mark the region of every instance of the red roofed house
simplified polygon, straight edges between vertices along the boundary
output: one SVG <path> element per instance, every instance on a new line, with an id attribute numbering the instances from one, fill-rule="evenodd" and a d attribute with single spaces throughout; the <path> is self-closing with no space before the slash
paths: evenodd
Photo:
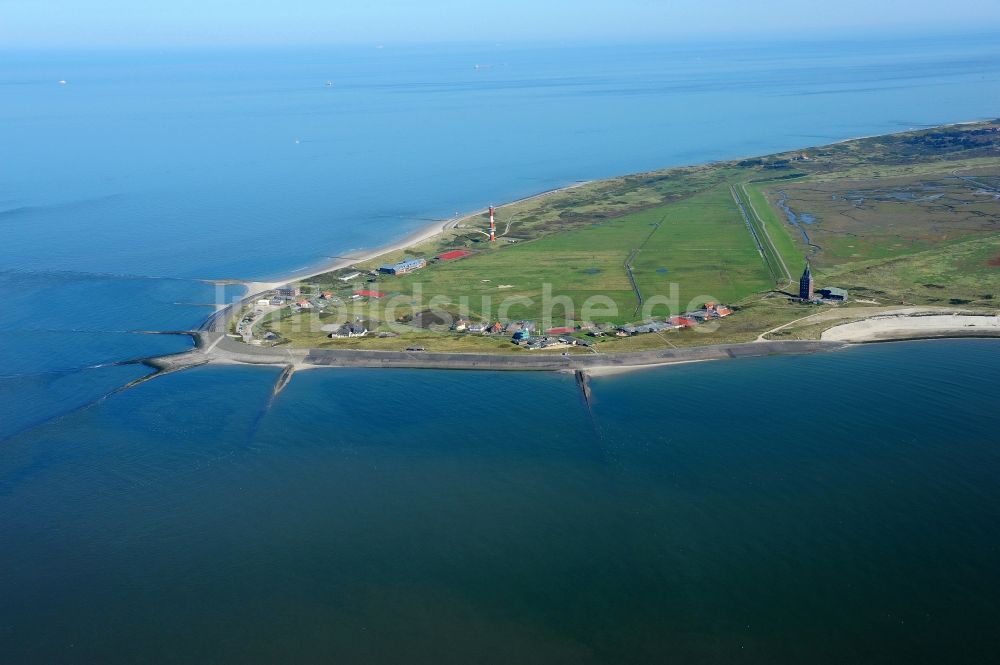
<path id="1" fill-rule="evenodd" d="M 682 327 L 693 327 L 697 324 L 694 320 L 684 317 L 679 316 L 671 318 L 670 322 L 674 325 Z"/>
<path id="2" fill-rule="evenodd" d="M 567 334 L 572 333 L 576 330 L 571 327 L 557 327 L 546 330 L 546 334 Z"/>
<path id="3" fill-rule="evenodd" d="M 354 293 L 354 295 L 362 297 L 381 298 L 386 295 L 382 292 L 378 291 L 366 290 L 359 290 Z"/>

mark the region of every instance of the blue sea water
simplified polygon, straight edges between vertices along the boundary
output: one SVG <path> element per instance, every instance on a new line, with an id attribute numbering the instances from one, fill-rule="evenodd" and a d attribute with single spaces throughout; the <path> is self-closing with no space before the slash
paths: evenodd
<path id="1" fill-rule="evenodd" d="M 164 377 L 7 442 L 0 460 L 0 643 L 7 662 L 357 662 L 362 663 L 988 662 L 998 646 L 1000 520 L 996 396 L 1000 357 L 992 340 L 965 340 L 859 348 L 836 354 L 696 364 L 593 380 L 594 412 L 588 413 L 571 376 L 437 371 L 318 370 L 299 375 L 269 409 L 272 369 L 204 368 Z"/>
<path id="2" fill-rule="evenodd" d="M 436 372 L 315 371 L 298 375 L 273 404 L 271 369 L 202 368 L 113 393 L 146 370 L 124 361 L 188 348 L 187 337 L 145 334 L 195 327 L 219 297 L 209 279 L 264 278 L 299 270 L 355 248 L 379 246 L 435 219 L 584 179 L 715 159 L 760 154 L 862 135 L 995 116 L 1000 105 L 1000 42 L 994 35 L 883 41 L 565 46 L 516 45 L 155 52 L 0 52 L 0 273 L 2 353 L 0 376 L 0 651 L 9 662 L 624 662 L 981 661 L 996 650 L 997 601 L 996 386 L 1000 365 L 994 342 L 968 341 L 879 346 L 834 355 L 694 365 L 594 380 L 594 410 L 588 413 L 568 377 Z"/>

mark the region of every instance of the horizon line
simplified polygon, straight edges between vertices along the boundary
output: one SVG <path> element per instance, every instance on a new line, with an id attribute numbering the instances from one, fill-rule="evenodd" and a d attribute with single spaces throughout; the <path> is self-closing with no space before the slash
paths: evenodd
<path id="1" fill-rule="evenodd" d="M 608 47 L 716 44 L 768 44 L 781 35 L 784 44 L 817 44 L 889 42 L 902 42 L 914 39 L 947 39 L 959 37 L 995 37 L 1000 35 L 1000 27 L 970 26 L 966 28 L 913 30 L 903 29 L 881 30 L 853 30 L 850 35 L 842 36 L 836 28 L 826 32 L 790 37 L 783 32 L 747 35 L 743 33 L 667 34 L 662 36 L 645 36 L 637 38 L 613 37 L 569 37 L 556 40 L 537 38 L 506 39 L 487 44 L 480 40 L 463 39 L 409 40 L 302 41 L 298 42 L 254 41 L 204 41 L 147 43 L 51 43 L 41 44 L 0 42 L 0 52 L 114 51 L 157 51 L 267 49 L 356 48 L 366 49 L 405 48 L 437 46 L 448 47 L 477 47 L 484 50 L 508 47 L 551 47 L 604 46 Z"/>
<path id="2" fill-rule="evenodd" d="M 255 40 L 243 41 L 225 41 L 215 40 L 120 42 L 13 43 L 0 37 L 0 52 L 85 50 L 92 51 L 207 50 L 325 48 L 398 48 L 440 46 L 466 47 L 475 46 L 484 49 L 524 46 L 647 46 L 673 44 L 756 44 L 777 43 L 786 44 L 809 43 L 815 44 L 881 41 L 898 42 L 915 39 L 969 37 L 989 38 L 1000 35 L 1000 26 L 984 26 L 980 25 L 952 26 L 947 27 L 905 28 L 851 28 L 849 34 L 843 35 L 845 28 L 811 29 L 807 35 L 801 31 L 780 30 L 747 34 L 742 32 L 670 33 L 635 37 L 617 36 L 595 36 L 523 37 L 487 42 L 466 38 L 417 40 L 377 39 L 278 41 Z"/>

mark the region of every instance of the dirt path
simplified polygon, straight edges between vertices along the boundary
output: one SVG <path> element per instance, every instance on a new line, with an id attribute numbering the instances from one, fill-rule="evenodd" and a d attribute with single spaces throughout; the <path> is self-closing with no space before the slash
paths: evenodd
<path id="1" fill-rule="evenodd" d="M 823 314 L 828 314 L 828 312 L 817 312 L 781 325 L 762 333 L 756 338 L 755 342 L 763 342 L 768 341 L 765 336 L 781 330 L 792 325 L 811 318 L 817 317 Z"/>

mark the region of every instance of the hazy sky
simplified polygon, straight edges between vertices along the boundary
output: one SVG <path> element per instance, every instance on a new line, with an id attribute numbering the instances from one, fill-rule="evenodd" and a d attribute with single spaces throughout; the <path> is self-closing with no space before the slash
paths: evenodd
<path id="1" fill-rule="evenodd" d="M 776 33 L 850 33 L 845 30 L 926 32 L 935 29 L 1000 29 L 1000 0 L 968 0 L 950 7 L 937 0 L 383 0 L 0 0 L 0 46 L 101 46 L 203 44 L 366 43 L 466 41 L 482 38 L 492 41 L 545 40 L 641 39 L 722 35 L 764 36 Z"/>

